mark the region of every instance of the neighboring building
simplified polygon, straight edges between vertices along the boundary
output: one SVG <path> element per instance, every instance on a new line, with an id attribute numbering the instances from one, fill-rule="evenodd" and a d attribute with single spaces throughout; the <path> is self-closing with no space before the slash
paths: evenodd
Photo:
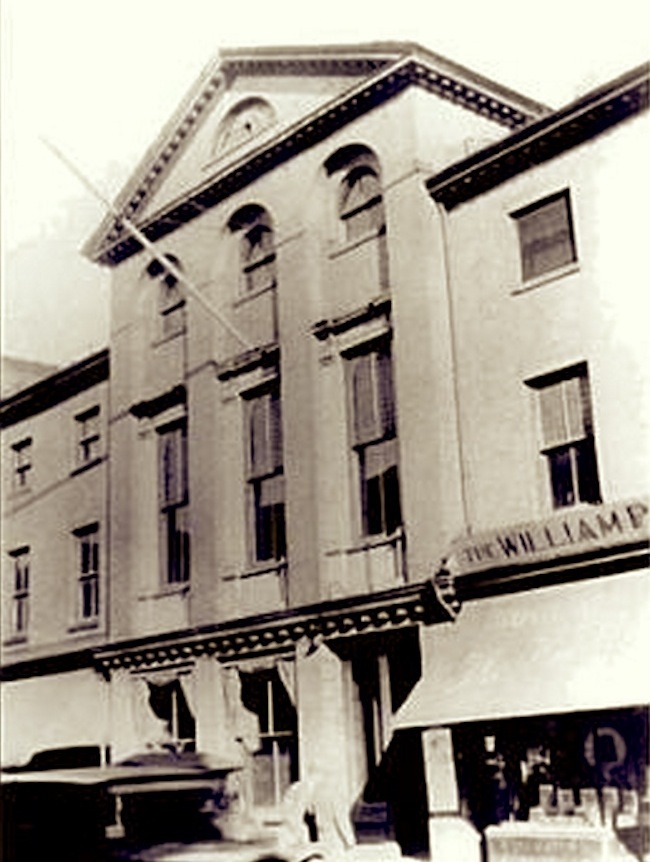
<path id="1" fill-rule="evenodd" d="M 423 728 L 436 780 L 430 787 L 431 813 L 463 810 L 481 830 L 507 818 L 526 818 L 538 800 L 540 783 L 554 787 L 556 805 L 544 819 L 535 809 L 528 822 L 488 827 L 489 860 L 547 837 L 549 858 L 586 858 L 600 839 L 566 827 L 561 816 L 581 804 L 588 817 L 598 819 L 598 803 L 630 851 L 650 853 L 648 725 L 650 677 L 639 668 L 650 652 L 648 559 L 650 464 L 650 353 L 644 309 L 647 278 L 645 208 L 650 189 L 645 153 L 650 134 L 647 67 L 635 70 L 427 180 L 448 262 L 445 275 L 453 323 L 458 442 L 463 473 L 463 533 L 448 551 L 447 574 L 437 579 L 455 621 L 422 629 L 423 677 L 396 719 L 397 727 Z M 439 778 L 453 749 L 458 786 Z M 443 845 L 450 824 L 431 819 Z M 486 805 L 485 786 L 492 784 L 492 802 Z"/>
<path id="2" fill-rule="evenodd" d="M 647 127 L 647 70 L 635 72 L 556 113 L 411 44 L 226 51 L 193 88 L 122 192 L 116 205 L 156 243 L 157 257 L 108 217 L 87 245 L 86 254 L 112 269 L 110 432 L 109 631 L 79 651 L 60 641 L 55 649 L 93 666 L 106 710 L 87 742 L 109 747 L 114 761 L 157 744 L 241 758 L 240 795 L 271 822 L 291 781 L 312 778 L 352 813 L 358 832 L 396 838 L 405 852 L 429 850 L 435 859 L 479 858 L 480 833 L 497 820 L 523 815 L 526 785 L 509 773 L 529 760 L 563 785 L 622 796 L 632 841 L 642 834 L 633 810 L 647 794 L 647 680 L 630 672 L 649 643 L 642 624 L 648 605 L 648 392 L 643 331 L 637 311 L 644 267 L 642 229 L 634 214 L 648 196 L 641 183 L 620 189 L 620 164 L 640 166 Z M 49 667 L 46 649 L 41 662 L 19 664 L 10 652 L 4 671 L 17 691 Z M 606 737 L 615 749 L 616 763 L 600 752 Z M 494 860 L 504 829 L 487 841 Z M 584 747 L 590 778 L 576 772 Z"/>
<path id="3" fill-rule="evenodd" d="M 56 371 L 55 366 L 10 356 L 1 356 L 0 361 L 0 384 L 3 400 L 23 389 L 40 379 Z"/>
<path id="4" fill-rule="evenodd" d="M 91 649 L 106 642 L 108 613 L 107 564 L 108 531 L 107 504 L 107 427 L 109 362 L 106 350 L 44 378 L 4 400 L 0 406 L 3 472 L 2 537 L 2 657 L 4 682 L 2 690 L 2 763 L 20 763 L 39 750 L 77 745 L 106 745 L 104 685 L 92 662 Z"/>

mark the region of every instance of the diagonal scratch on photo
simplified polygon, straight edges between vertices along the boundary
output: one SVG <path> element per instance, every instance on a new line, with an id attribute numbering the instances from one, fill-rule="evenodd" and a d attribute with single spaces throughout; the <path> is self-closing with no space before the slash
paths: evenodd
<path id="1" fill-rule="evenodd" d="M 591 83 L 557 109 L 415 42 L 394 41 L 222 48 L 206 66 L 108 195 L 100 175 L 54 134 L 39 146 L 94 214 L 64 266 L 50 233 L 15 252 L 42 283 L 85 262 L 95 281 L 68 279 L 68 303 L 41 306 L 41 330 L 2 361 L 2 858 L 8 862 L 415 862 L 567 862 L 650 859 L 650 765 L 648 738 L 650 627 L 650 404 L 647 300 L 649 65 Z M 75 345 L 73 354 L 46 352 L 48 326 Z M 7 337 L 27 324 L 17 316 L 4 321 Z"/>

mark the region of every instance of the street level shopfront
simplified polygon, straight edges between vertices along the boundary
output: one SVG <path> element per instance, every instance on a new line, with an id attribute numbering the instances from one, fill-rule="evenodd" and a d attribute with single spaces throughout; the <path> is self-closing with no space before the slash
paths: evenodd
<path id="1" fill-rule="evenodd" d="M 450 616 L 446 623 L 421 628 L 423 676 L 395 718 L 396 728 L 421 728 L 427 785 L 431 857 L 436 860 L 545 860 L 607 858 L 647 859 L 650 848 L 648 841 L 648 714 L 650 679 L 645 668 L 649 651 L 648 505 L 646 500 L 634 500 L 474 536 L 458 543 L 433 583 Z"/>

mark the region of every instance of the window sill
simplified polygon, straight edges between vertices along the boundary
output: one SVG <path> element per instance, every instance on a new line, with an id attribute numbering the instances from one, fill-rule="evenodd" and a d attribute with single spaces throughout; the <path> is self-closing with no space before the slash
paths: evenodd
<path id="1" fill-rule="evenodd" d="M 17 635 L 7 639 L 2 643 L 6 647 L 13 647 L 22 645 L 26 645 L 28 641 L 27 635 Z"/>
<path id="2" fill-rule="evenodd" d="M 555 515 L 560 515 L 564 513 L 576 513 L 593 511 L 593 507 L 598 507 L 603 505 L 607 502 L 604 499 L 593 503 L 580 501 L 573 504 L 562 506 L 553 506 L 552 500 L 549 504 L 548 513 Z"/>
<path id="3" fill-rule="evenodd" d="M 265 294 L 276 291 L 277 287 L 275 282 L 272 284 L 257 290 L 249 292 L 240 291 L 238 297 L 233 302 L 233 308 L 236 308 Z"/>
<path id="4" fill-rule="evenodd" d="M 93 459 L 78 466 L 71 471 L 70 476 L 73 477 L 78 475 L 100 464 L 105 460 L 105 456 L 100 456 Z"/>
<path id="5" fill-rule="evenodd" d="M 268 574 L 275 574 L 279 575 L 285 573 L 288 567 L 288 559 L 283 559 L 260 563 L 237 574 L 227 575 L 221 579 L 225 581 L 231 581 L 240 580 L 258 577 Z"/>
<path id="6" fill-rule="evenodd" d="M 166 585 L 162 587 L 158 591 L 150 593 L 142 594 L 137 597 L 139 601 L 143 601 L 160 599 L 176 595 L 183 595 L 189 592 L 190 588 L 190 582 L 182 582 L 184 583 Z"/>
<path id="7" fill-rule="evenodd" d="M 373 536 L 363 537 L 359 539 L 358 543 L 346 548 L 329 550 L 324 553 L 328 557 L 332 557 L 346 555 L 351 555 L 373 550 L 380 547 L 396 546 L 402 543 L 405 536 L 405 532 L 402 526 L 390 534 L 380 534 Z"/>
<path id="8" fill-rule="evenodd" d="M 579 262 L 573 262 L 524 282 L 517 287 L 511 290 L 511 295 L 517 295 L 528 292 L 544 285 L 561 279 L 570 275 L 580 272 L 580 266 Z"/>
<path id="9" fill-rule="evenodd" d="M 83 633 L 96 630 L 99 628 L 99 618 L 93 618 L 95 619 L 84 620 L 69 626 L 67 630 L 69 634 L 74 634 Z"/>
<path id="10" fill-rule="evenodd" d="M 184 327 L 173 333 L 166 335 L 161 335 L 156 338 L 152 342 L 152 347 L 156 348 L 173 340 L 185 335 L 187 331 L 187 326 Z"/>
<path id="11" fill-rule="evenodd" d="M 352 240 L 345 240 L 340 242 L 332 241 L 331 246 L 328 252 L 328 258 L 334 259 L 345 254 L 350 251 L 360 246 L 377 239 L 384 235 L 382 231 L 373 230 Z"/>

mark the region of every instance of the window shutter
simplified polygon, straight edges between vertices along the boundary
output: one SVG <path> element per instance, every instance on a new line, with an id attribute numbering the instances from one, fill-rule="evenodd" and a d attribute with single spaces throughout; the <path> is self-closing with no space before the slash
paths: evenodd
<path id="1" fill-rule="evenodd" d="M 585 411 L 585 403 L 583 395 L 583 381 L 587 382 L 585 377 L 579 376 L 575 376 L 562 383 L 565 401 L 566 412 L 567 440 L 574 440 L 584 438 L 586 432 Z"/>
<path id="2" fill-rule="evenodd" d="M 272 473 L 282 467 L 282 430 L 281 401 L 279 391 L 274 390 L 258 397 L 250 402 L 249 423 L 249 471 L 251 479 Z"/>
<path id="3" fill-rule="evenodd" d="M 267 416 L 267 407 L 264 397 L 258 397 L 250 403 L 249 424 L 249 453 L 250 461 L 249 465 L 250 473 L 253 477 L 262 475 L 268 471 L 269 455 L 268 449 Z"/>
<path id="4" fill-rule="evenodd" d="M 545 449 L 556 447 L 567 442 L 567 434 L 563 394 L 562 389 L 563 383 L 559 382 L 542 388 L 539 393 L 543 443 Z"/>
<path id="5" fill-rule="evenodd" d="M 523 278 L 527 280 L 572 262 L 576 259 L 570 216 L 568 195 L 563 194 L 555 198 L 543 202 L 533 210 L 517 216 L 522 254 Z"/>
<path id="6" fill-rule="evenodd" d="M 393 439 L 381 441 L 375 444 L 367 446 L 364 450 L 364 460 L 363 471 L 365 479 L 371 479 L 384 474 L 392 467 L 397 466 L 397 439 Z"/>
<path id="7" fill-rule="evenodd" d="M 162 433 L 159 439 L 160 479 L 160 493 L 162 505 L 179 505 L 185 502 L 187 489 L 187 443 L 185 429 L 182 425 Z"/>
<path id="8" fill-rule="evenodd" d="M 377 375 L 380 423 L 383 436 L 393 436 L 395 432 L 395 417 L 392 366 L 392 359 L 388 346 L 377 354 Z"/>
<path id="9" fill-rule="evenodd" d="M 260 506 L 265 507 L 284 503 L 284 478 L 282 474 L 277 474 L 261 481 L 259 493 L 259 502 Z"/>
<path id="10" fill-rule="evenodd" d="M 270 466 L 274 471 L 282 466 L 283 462 L 282 443 L 282 425 L 281 402 L 279 391 L 275 390 L 268 395 L 270 455 Z"/>
<path id="11" fill-rule="evenodd" d="M 373 371 L 373 354 L 370 353 L 354 358 L 351 379 L 354 422 L 354 436 L 356 445 L 362 445 L 380 436 L 375 395 L 375 385 Z"/>

